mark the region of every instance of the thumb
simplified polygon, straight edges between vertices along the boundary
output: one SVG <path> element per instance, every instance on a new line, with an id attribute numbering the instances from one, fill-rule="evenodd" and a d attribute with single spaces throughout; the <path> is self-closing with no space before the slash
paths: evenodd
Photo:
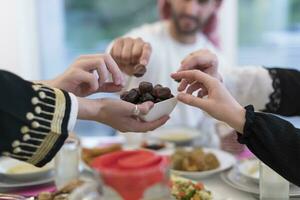
<path id="1" fill-rule="evenodd" d="M 143 115 L 147 114 L 151 109 L 154 105 L 154 103 L 149 101 L 147 102 L 146 102 L 142 104 L 138 105 L 139 110 L 140 108 L 140 113 Z"/>

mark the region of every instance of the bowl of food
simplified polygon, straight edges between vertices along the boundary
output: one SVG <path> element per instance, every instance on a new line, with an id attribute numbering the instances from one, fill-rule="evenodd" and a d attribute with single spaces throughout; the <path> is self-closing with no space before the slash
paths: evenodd
<path id="1" fill-rule="evenodd" d="M 201 136 L 201 132 L 195 129 L 184 127 L 165 127 L 167 128 L 158 129 L 152 132 L 151 133 L 150 137 L 152 137 L 162 141 L 174 143 L 177 145 L 190 145 L 194 139 Z"/>
<path id="2" fill-rule="evenodd" d="M 127 91 L 122 94 L 121 94 L 120 98 L 125 101 L 135 104 L 140 104 L 149 101 L 153 102 L 154 104 L 153 108 L 150 110 L 148 114 L 139 117 L 145 121 L 153 121 L 171 113 L 175 107 L 177 103 L 177 98 L 173 96 L 170 89 L 159 84 L 153 86 L 153 84 L 148 82 L 141 82 L 138 88 L 131 89 L 130 91 Z"/>
<path id="3" fill-rule="evenodd" d="M 53 176 L 54 170 L 54 163 L 52 162 L 49 163 L 43 167 L 39 168 L 32 165 L 28 163 L 24 162 L 14 159 L 5 157 L 0 159 L 0 174 L 5 177 L 13 180 L 22 181 L 26 181 L 39 180 L 44 178 L 48 178 L 52 176 Z"/>

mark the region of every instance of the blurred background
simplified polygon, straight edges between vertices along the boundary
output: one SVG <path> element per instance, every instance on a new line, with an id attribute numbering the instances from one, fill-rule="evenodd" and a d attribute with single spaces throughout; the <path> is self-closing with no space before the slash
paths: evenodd
<path id="1" fill-rule="evenodd" d="M 158 20 L 157 0 L 111 0 L 107 1 L 101 0 L 21 0 L 1 0 L 0 5 L 0 23 L 1 27 L 0 36 L 0 66 L 31 80 L 50 79 L 63 72 L 78 55 L 83 54 L 104 52 L 108 44 L 115 38 L 140 25 Z M 300 0 L 225 0 L 221 11 L 219 31 L 221 36 L 221 50 L 233 65 L 254 64 L 285 67 L 300 69 Z M 90 122 L 79 122 L 75 131 L 81 134 L 100 134 L 110 135 L 114 133 L 113 129 Z"/>

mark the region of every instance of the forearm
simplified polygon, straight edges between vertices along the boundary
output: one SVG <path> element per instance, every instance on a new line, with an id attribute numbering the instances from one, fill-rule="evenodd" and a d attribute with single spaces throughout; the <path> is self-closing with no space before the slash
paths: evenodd
<path id="1" fill-rule="evenodd" d="M 103 117 L 103 113 L 101 112 L 104 105 L 103 106 L 103 101 L 99 100 L 88 99 L 86 98 L 77 97 L 78 103 L 78 119 L 85 120 L 91 120 L 101 122 Z"/>
<path id="2" fill-rule="evenodd" d="M 8 156 L 28 162 L 37 166 L 42 166 L 52 159 L 63 144 L 68 135 L 72 110 L 72 98 L 70 94 L 61 90 L 23 80 L 23 79 L 11 73 L 3 71 L 0 71 L 0 80 L 1 90 L 5 95 L 1 98 L 0 109 L 0 116 L 1 120 L 0 127 L 3 139 L 0 145 L 0 152 L 4 155 Z"/>

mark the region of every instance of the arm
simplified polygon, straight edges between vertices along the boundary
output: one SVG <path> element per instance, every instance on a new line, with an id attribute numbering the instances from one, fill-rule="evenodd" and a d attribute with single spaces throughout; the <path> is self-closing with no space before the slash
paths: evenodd
<path id="1" fill-rule="evenodd" d="M 243 134 L 238 134 L 238 141 L 243 144 L 246 144 L 249 149 L 261 160 L 275 171 L 291 182 L 299 186 L 300 186 L 300 174 L 299 176 L 300 163 L 299 159 L 300 153 L 300 130 L 296 128 L 290 123 L 280 118 L 270 114 L 254 112 L 253 106 L 246 106 L 246 122 L 244 126 Z"/>
<path id="2" fill-rule="evenodd" d="M 5 71 L 0 71 L 0 85 L 2 93 L 0 101 L 0 130 L 1 134 L 0 151 L 1 154 L 28 162 L 37 166 L 42 166 L 51 160 L 62 145 L 68 136 L 68 131 L 72 130 L 77 114 L 77 107 L 73 105 L 72 96 L 68 93 L 61 90 L 48 87 L 40 84 L 36 84 L 26 81 L 15 75 Z"/>
<path id="3" fill-rule="evenodd" d="M 98 99 L 94 100 L 77 97 L 70 93 L 65 92 L 61 90 L 26 81 L 15 75 L 5 71 L 0 71 L 0 89 L 3 94 L 0 100 L 0 131 L 1 135 L 0 146 L 0 154 L 21 160 L 37 166 L 42 166 L 51 160 L 61 147 L 68 136 L 68 132 L 73 129 L 78 114 L 78 119 L 91 120 L 104 123 L 124 132 L 126 131 L 145 132 L 156 128 L 164 124 L 170 118 L 166 116 L 152 122 L 145 122 L 138 120 L 134 113 L 135 105 L 124 101 L 107 99 Z M 141 114 L 147 114 L 153 105 L 151 102 L 145 102 L 137 107 Z"/>
<path id="4" fill-rule="evenodd" d="M 300 161 L 297 159 L 300 155 L 300 130 L 297 129 L 288 122 L 272 115 L 268 114 L 254 112 L 252 107 L 248 107 L 244 108 L 233 98 L 220 81 L 198 70 L 192 70 L 172 74 L 173 79 L 184 79 L 187 84 L 184 86 L 180 85 L 179 89 L 181 92 L 186 90 L 186 93 L 181 93 L 177 96 L 179 100 L 186 104 L 197 107 L 205 111 L 215 118 L 226 123 L 239 132 L 239 142 L 246 144 L 249 148 L 256 156 L 273 169 L 288 180 L 300 186 L 300 178 L 298 170 L 300 167 Z M 206 98 L 202 98 L 202 90 L 206 90 L 208 95 Z M 198 90 L 197 97 L 192 94 Z"/>
<path id="5" fill-rule="evenodd" d="M 265 68 L 261 66 L 247 66 L 236 68 L 225 68 L 220 76 L 218 72 L 218 60 L 216 55 L 207 50 L 199 50 L 188 55 L 183 61 L 179 71 L 197 69 L 202 71 L 220 80 L 222 80 L 221 75 L 222 75 L 225 84 L 227 88 L 237 101 L 242 105 L 253 104 L 257 110 L 264 110 L 262 111 L 288 116 L 300 115 L 300 95 L 296 92 L 300 90 L 300 72 L 296 70 L 275 68 Z"/>

